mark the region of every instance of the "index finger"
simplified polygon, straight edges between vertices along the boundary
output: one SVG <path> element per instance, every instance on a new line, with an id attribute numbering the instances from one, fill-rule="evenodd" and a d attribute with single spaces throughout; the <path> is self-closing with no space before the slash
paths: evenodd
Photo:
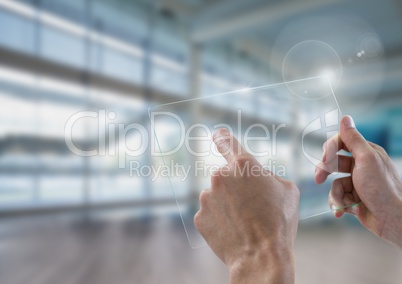
<path id="1" fill-rule="evenodd" d="M 246 157 L 254 160 L 254 157 L 247 152 L 241 145 L 239 141 L 225 128 L 220 128 L 215 131 L 213 135 L 213 140 L 219 152 L 226 160 L 229 164 L 233 164 L 241 157 Z"/>

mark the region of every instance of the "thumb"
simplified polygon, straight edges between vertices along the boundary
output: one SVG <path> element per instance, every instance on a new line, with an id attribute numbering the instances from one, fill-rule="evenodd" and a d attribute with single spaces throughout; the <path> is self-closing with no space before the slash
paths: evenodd
<path id="1" fill-rule="evenodd" d="M 343 117 L 341 121 L 340 132 L 341 139 L 344 145 L 354 157 L 361 155 L 370 150 L 370 146 L 363 136 L 357 130 L 354 122 L 352 117 L 347 115 Z"/>

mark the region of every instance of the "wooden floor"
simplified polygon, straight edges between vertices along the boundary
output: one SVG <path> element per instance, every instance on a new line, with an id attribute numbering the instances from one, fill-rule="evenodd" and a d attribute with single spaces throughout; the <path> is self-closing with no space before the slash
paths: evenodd
<path id="1" fill-rule="evenodd" d="M 0 284 L 99 284 L 166 283 L 228 283 L 227 270 L 208 248 L 193 250 L 189 247 L 180 222 L 175 218 L 140 219 L 129 216 L 129 212 L 110 212 L 100 215 L 84 216 L 76 214 L 36 217 L 12 218 L 0 220 Z M 376 283 L 402 283 L 402 256 L 400 252 L 361 229 L 340 224 L 333 225 L 315 221 L 301 223 L 296 246 L 297 268 L 297 283 Z"/>

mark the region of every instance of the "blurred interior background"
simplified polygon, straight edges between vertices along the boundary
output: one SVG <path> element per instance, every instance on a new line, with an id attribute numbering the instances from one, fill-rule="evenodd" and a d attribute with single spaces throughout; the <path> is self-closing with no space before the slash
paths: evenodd
<path id="1" fill-rule="evenodd" d="M 137 123 L 149 129 L 148 106 L 324 74 L 330 78 L 343 113 L 353 115 L 359 128 L 367 139 L 379 144 L 387 150 L 401 173 L 402 164 L 402 0 L 367 1 L 319 0 L 288 1 L 236 0 L 0 0 L 0 284 L 33 283 L 37 284 L 70 283 L 228 283 L 227 271 L 209 249 L 192 250 L 188 245 L 171 190 L 160 181 L 152 182 L 149 177 L 131 176 L 127 169 L 119 169 L 117 155 L 76 156 L 65 144 L 65 124 L 72 115 L 82 110 L 105 111 L 105 123 Z M 369 234 L 352 218 L 347 217 L 336 221 L 328 215 L 301 222 L 296 246 L 297 268 L 297 283 L 400 283 L 402 259 L 400 252 Z M 91 119 L 80 119 L 74 127 L 72 141 L 82 149 L 91 150 L 100 147 L 98 131 L 103 126 Z M 111 141 L 109 131 L 102 140 L 108 147 L 138 149 L 143 137 L 137 133 L 127 134 L 127 144 Z M 127 158 L 126 162 L 135 161 L 150 165 L 155 162 L 147 152 L 140 156 Z M 181 192 L 183 199 L 191 202 L 194 196 L 189 187 Z M 312 173 L 303 180 L 307 187 L 314 187 Z M 243 104 L 254 105 L 251 98 Z"/>

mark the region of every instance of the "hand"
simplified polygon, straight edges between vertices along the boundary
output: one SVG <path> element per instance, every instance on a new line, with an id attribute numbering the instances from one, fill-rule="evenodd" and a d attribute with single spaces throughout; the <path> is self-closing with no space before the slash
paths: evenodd
<path id="1" fill-rule="evenodd" d="M 213 138 L 218 150 L 228 162 L 227 166 L 220 168 L 211 178 L 211 188 L 201 192 L 200 197 L 201 210 L 195 216 L 195 225 L 216 255 L 228 266 L 231 276 L 231 283 L 294 283 L 294 267 L 293 244 L 297 233 L 299 192 L 298 188 L 292 183 L 265 171 L 255 158 L 245 151 L 237 140 L 225 129 L 220 129 L 214 134 Z"/>
<path id="2" fill-rule="evenodd" d="M 346 212 L 355 215 L 363 226 L 381 238 L 397 246 L 402 249 L 402 185 L 397 171 L 384 149 L 373 143 L 366 141 L 356 129 L 353 120 L 350 116 L 344 116 L 341 122 L 340 134 L 333 137 L 324 144 L 324 150 L 322 162 L 316 169 L 316 181 L 319 185 L 324 182 L 329 174 L 334 172 L 351 173 L 350 177 L 334 180 L 329 197 L 329 204 L 332 209 L 340 208 L 360 202 L 362 203 L 345 209 L 340 209 L 333 212 L 338 219 Z M 336 153 L 342 149 L 351 153 L 353 157 L 341 156 Z"/>

